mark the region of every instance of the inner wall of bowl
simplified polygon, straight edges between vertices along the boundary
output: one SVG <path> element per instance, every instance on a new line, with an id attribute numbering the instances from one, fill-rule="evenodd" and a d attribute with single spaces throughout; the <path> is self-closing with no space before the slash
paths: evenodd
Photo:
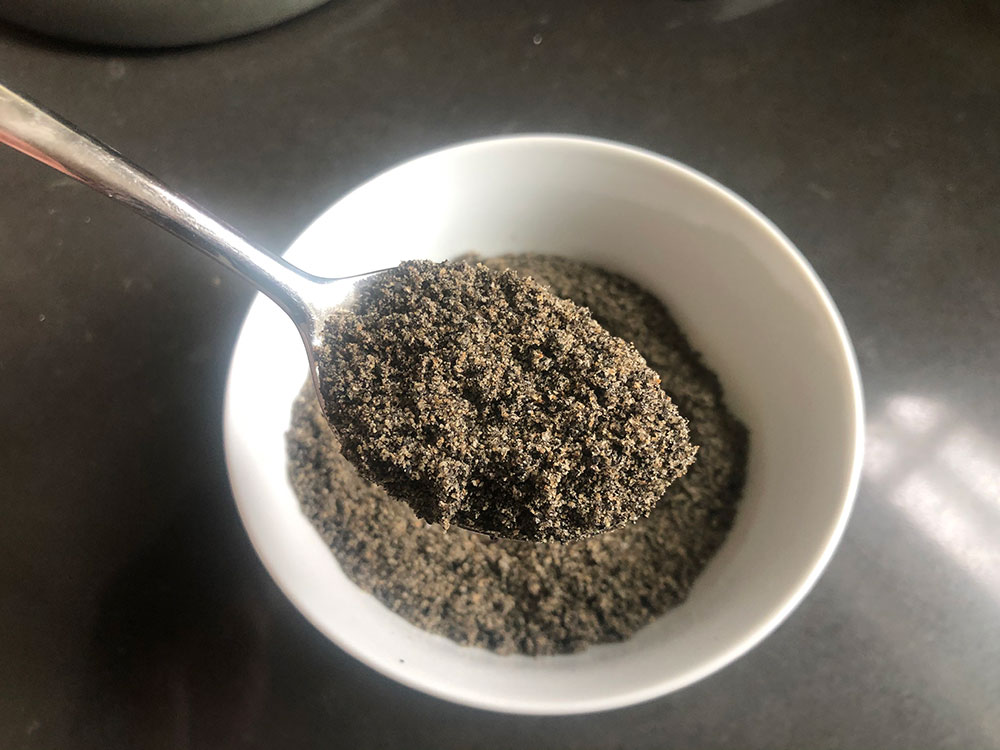
<path id="1" fill-rule="evenodd" d="M 758 217 L 711 184 L 639 152 L 585 142 L 521 139 L 473 144 L 433 154 L 393 170 L 360 187 L 319 218 L 289 250 L 289 259 L 315 274 L 338 276 L 389 266 L 407 258 L 446 259 L 472 250 L 485 255 L 528 251 L 558 254 L 592 262 L 632 278 L 663 299 L 723 382 L 729 404 L 752 430 L 748 482 L 733 533 L 695 586 L 689 601 L 622 644 L 598 646 L 576 655 L 543 658 L 505 657 L 464 647 L 416 629 L 351 584 L 301 513 L 285 478 L 283 434 L 294 395 L 306 378 L 305 359 L 292 326 L 266 301 L 255 302 L 235 354 L 227 406 L 227 447 L 234 487 L 247 530 L 276 581 L 316 625 L 342 647 L 389 676 L 442 697 L 494 709 L 538 713 L 585 711 L 627 704 L 683 686 L 727 663 L 759 640 L 797 600 L 820 567 L 842 520 L 853 455 L 854 417 L 849 369 L 834 321 L 802 263 Z"/>

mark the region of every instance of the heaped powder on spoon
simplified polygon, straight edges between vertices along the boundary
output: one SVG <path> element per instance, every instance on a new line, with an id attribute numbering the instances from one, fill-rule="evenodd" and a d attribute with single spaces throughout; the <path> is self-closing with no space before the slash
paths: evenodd
<path id="1" fill-rule="evenodd" d="M 474 263 L 448 264 L 412 261 L 362 281 L 350 299 L 326 320 L 319 361 L 320 385 L 328 418 L 338 433 L 344 453 L 365 477 L 409 504 L 425 521 L 462 527 L 500 537 L 537 541 L 567 541 L 608 531 L 647 515 L 670 483 L 685 472 L 697 453 L 688 439 L 688 426 L 634 346 L 604 330 L 584 307 L 558 297 L 527 276 Z"/>
<path id="2" fill-rule="evenodd" d="M 362 477 L 345 457 L 308 383 L 294 406 L 287 442 L 290 478 L 306 514 L 329 545 L 344 571 L 356 584 L 415 625 L 462 643 L 505 653 L 544 654 L 574 652 L 592 644 L 622 640 L 686 598 L 694 581 L 723 541 L 731 525 L 743 485 L 747 451 L 747 430 L 726 408 L 717 378 L 702 362 L 661 303 L 627 279 L 575 261 L 536 255 L 512 255 L 482 261 L 495 269 L 510 269 L 544 283 L 557 295 L 589 308 L 595 319 L 611 333 L 633 343 L 661 379 L 662 387 L 690 423 L 691 442 L 700 446 L 696 463 L 665 492 L 649 516 L 618 530 L 566 544 L 538 544 L 490 538 L 460 529 L 445 530 L 417 519 L 411 509 Z"/>

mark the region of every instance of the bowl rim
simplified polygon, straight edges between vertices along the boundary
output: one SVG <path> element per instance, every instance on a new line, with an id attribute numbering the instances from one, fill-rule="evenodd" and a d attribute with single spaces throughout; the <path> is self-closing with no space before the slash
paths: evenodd
<path id="1" fill-rule="evenodd" d="M 304 227 L 284 252 L 295 246 L 316 221 L 337 204 L 388 173 L 451 151 L 488 149 L 513 145 L 568 145 L 610 153 L 620 157 L 639 159 L 698 183 L 760 226 L 805 276 L 834 329 L 847 366 L 853 410 L 853 450 L 850 457 L 850 469 L 841 496 L 841 506 L 837 520 L 822 549 L 807 574 L 769 619 L 695 669 L 642 687 L 599 698 L 579 700 L 570 705 L 557 701 L 547 702 L 484 698 L 448 688 L 446 683 L 429 683 L 400 669 L 395 662 L 374 660 L 327 628 L 321 617 L 315 617 L 308 602 L 302 601 L 284 584 L 267 555 L 266 548 L 248 524 L 237 493 L 231 445 L 235 417 L 231 399 L 235 360 L 231 358 L 227 376 L 222 418 L 226 467 L 237 510 L 254 549 L 277 586 L 308 621 L 339 648 L 378 673 L 418 691 L 458 704 L 496 712 L 527 715 L 572 715 L 618 709 L 655 699 L 693 684 L 735 661 L 762 641 L 782 624 L 812 589 L 828 565 L 843 535 L 856 500 L 864 450 L 864 400 L 860 374 L 854 348 L 839 310 L 813 267 L 780 229 L 748 201 L 709 176 L 677 160 L 646 149 L 598 137 L 556 133 L 529 133 L 479 138 L 443 146 L 388 167 L 340 196 Z M 234 343 L 234 352 L 246 329 L 249 308 Z M 264 295 L 256 293 L 250 307 Z"/>

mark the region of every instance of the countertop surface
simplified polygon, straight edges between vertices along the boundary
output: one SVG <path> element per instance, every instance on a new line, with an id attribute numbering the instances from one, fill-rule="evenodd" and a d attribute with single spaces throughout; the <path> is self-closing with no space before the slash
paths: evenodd
<path id="1" fill-rule="evenodd" d="M 247 285 L 119 206 L 4 148 L 0 159 L 0 748 L 568 748 L 759 747 L 1000 748 L 1000 31 L 1000 6 L 988 1 L 883 3 L 848 0 L 477 3 L 338 0 L 281 27 L 230 42 L 183 50 L 135 53 L 70 46 L 0 26 L 0 80 L 59 111 L 273 249 L 283 249 L 314 216 L 359 182 L 403 159 L 448 143 L 492 134 L 549 131 L 602 136 L 660 151 L 706 172 L 748 198 L 791 237 L 827 284 L 854 339 L 866 392 L 868 447 L 858 503 L 840 548 L 813 592 L 777 631 L 737 663 L 677 694 L 624 710 L 577 717 L 525 719 L 451 705 L 397 685 L 356 662 L 320 636 L 278 591 L 256 558 L 236 515 L 223 463 L 220 417 L 228 356 L 252 295 Z"/>

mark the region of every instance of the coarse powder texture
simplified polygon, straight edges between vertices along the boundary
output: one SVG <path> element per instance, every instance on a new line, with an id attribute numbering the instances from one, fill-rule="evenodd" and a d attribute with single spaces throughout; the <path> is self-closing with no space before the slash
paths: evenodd
<path id="1" fill-rule="evenodd" d="M 454 525 L 500 537 L 536 541 L 568 541 L 608 531 L 647 516 L 671 482 L 685 473 L 695 456 L 687 424 L 635 347 L 605 330 L 584 307 L 558 297 L 527 276 L 474 262 L 454 264 L 411 261 L 362 281 L 349 300 L 326 320 L 319 360 L 320 385 L 329 422 L 335 427 L 344 453 L 362 475 L 409 504 L 421 519 L 447 527 Z"/>
<path id="2" fill-rule="evenodd" d="M 415 625 L 458 642 L 500 652 L 534 655 L 574 652 L 592 644 L 620 641 L 685 599 L 695 579 L 720 546 L 732 524 L 743 485 L 748 435 L 742 424 L 726 410 L 717 378 L 702 362 L 660 302 L 623 277 L 567 259 L 534 255 L 514 255 L 483 260 L 493 268 L 511 269 L 545 283 L 556 295 L 588 307 L 596 320 L 610 332 L 633 343 L 661 378 L 662 386 L 690 422 L 691 440 L 700 447 L 697 461 L 667 491 L 648 517 L 618 530 L 567 544 L 538 544 L 496 539 L 455 528 L 450 530 L 418 520 L 410 508 L 364 479 L 343 455 L 308 383 L 295 404 L 287 440 L 290 478 L 304 511 L 329 545 L 344 571 L 356 584 Z"/>

